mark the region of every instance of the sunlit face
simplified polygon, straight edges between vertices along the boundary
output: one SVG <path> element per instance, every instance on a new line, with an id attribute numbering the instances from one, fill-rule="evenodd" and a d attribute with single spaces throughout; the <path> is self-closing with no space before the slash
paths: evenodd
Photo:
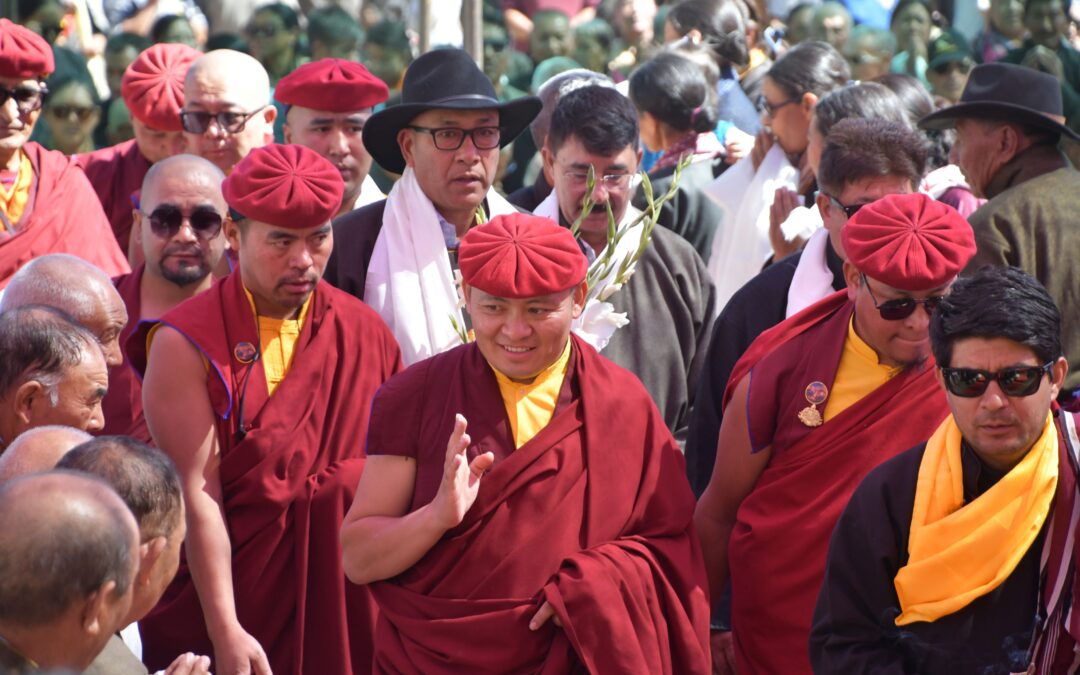
<path id="1" fill-rule="evenodd" d="M 87 149 L 90 137 L 100 118 L 101 112 L 86 84 L 73 82 L 59 91 L 53 92 L 49 97 L 44 107 L 44 114 L 50 128 L 55 148 L 67 154 L 73 154 Z"/>
<path id="2" fill-rule="evenodd" d="M 285 127 L 285 138 L 287 143 L 294 143 L 308 147 L 329 160 L 340 172 L 345 185 L 345 195 L 354 197 L 359 194 L 360 188 L 371 167 L 372 158 L 363 145 L 362 130 L 371 113 L 371 109 L 341 113 L 318 111 L 293 105 L 289 110 Z"/>
<path id="3" fill-rule="evenodd" d="M 1021 460 L 1041 434 L 1052 402 L 1060 391 L 1068 368 L 1064 358 L 1059 358 L 1048 376 L 1043 374 L 1040 388 L 1033 394 L 1024 398 L 1005 395 L 996 381 L 990 382 L 984 394 L 975 398 L 959 397 L 946 391 L 946 397 L 955 420 L 964 438 L 980 458 L 988 465 L 998 469 L 1009 468 Z M 994 372 L 1005 368 L 1043 365 L 1031 348 L 1006 338 L 986 338 L 970 337 L 953 342 L 950 367 L 979 369 Z"/>
<path id="4" fill-rule="evenodd" d="M 80 316 L 80 323 L 97 338 L 109 366 L 120 366 L 123 361 L 123 352 L 119 340 L 120 334 L 126 326 L 129 319 L 125 305 L 119 293 L 111 286 L 99 288 L 91 308 L 86 308 L 86 314 Z"/>
<path id="5" fill-rule="evenodd" d="M 333 247 L 332 229 L 329 222 L 317 227 L 298 229 L 284 228 L 249 219 L 241 226 L 230 220 L 226 222 L 226 235 L 230 245 L 239 253 L 239 265 L 244 286 L 255 298 L 260 315 L 280 318 L 290 318 L 306 301 L 321 278 Z"/>
<path id="6" fill-rule="evenodd" d="M 1035 44 L 1044 46 L 1052 50 L 1056 50 L 1066 32 L 1067 24 L 1065 9 L 1062 0 L 1041 0 L 1029 3 L 1024 18 L 1024 24 L 1030 34 L 1032 40 Z"/>
<path id="7" fill-rule="evenodd" d="M 180 131 L 162 131 L 149 127 L 133 117 L 131 123 L 132 130 L 141 154 L 152 164 L 185 151 L 186 144 L 184 132 Z"/>
<path id="8" fill-rule="evenodd" d="M 591 153 L 574 135 L 564 141 L 553 155 L 546 147 L 544 151 L 545 173 L 552 179 L 564 220 L 574 224 L 582 212 L 583 201 L 587 193 L 586 177 L 591 166 L 594 172 L 596 182 L 592 195 L 593 207 L 589 215 L 581 224 L 582 236 L 606 237 L 608 219 L 605 205 L 609 204 L 616 222 L 622 221 L 632 196 L 631 181 L 637 170 L 641 152 L 628 145 L 614 155 L 608 156 Z"/>
<path id="9" fill-rule="evenodd" d="M 557 361 L 569 338 L 571 322 L 580 315 L 584 304 L 585 288 L 583 284 L 566 291 L 524 299 L 510 299 L 500 298 L 478 289 L 465 286 L 466 303 L 473 327 L 476 344 L 487 361 L 497 370 L 513 380 L 528 381 Z"/>
<path id="10" fill-rule="evenodd" d="M 25 113 L 21 113 L 14 98 L 10 96 L 0 107 L 0 154 L 11 153 L 21 148 L 29 139 L 41 112 L 40 104 L 32 111 Z M 41 91 L 43 86 L 38 80 L 0 77 L 0 86 L 10 90 Z"/>
<path id="11" fill-rule="evenodd" d="M 654 31 L 653 26 L 657 11 L 657 6 L 655 0 L 621 0 L 618 6 L 615 23 L 621 37 L 630 45 L 639 45 L 653 41 Z M 665 35 L 665 42 L 668 41 Z M 665 22 L 665 32 L 667 23 Z"/>
<path id="12" fill-rule="evenodd" d="M 479 150 L 469 136 L 457 150 L 441 150 L 436 147 L 432 134 L 406 128 L 399 131 L 398 142 L 407 165 L 413 168 L 418 182 L 423 191 L 441 213 L 461 212 L 473 209 L 480 205 L 495 178 L 499 159 L 499 149 Z M 420 114 L 411 121 L 409 126 L 432 129 L 449 128 L 472 129 L 482 127 L 498 127 L 500 114 L 494 109 L 468 110 L 433 109 Z"/>
<path id="13" fill-rule="evenodd" d="M 910 194 L 913 190 L 910 179 L 900 176 L 887 176 L 860 179 L 847 184 L 839 195 L 833 195 L 843 206 L 865 205 L 891 194 Z M 841 238 L 841 231 L 849 219 L 844 210 L 823 192 L 818 193 L 817 204 L 825 226 L 829 234 L 831 246 L 841 259 L 847 259 Z"/>
<path id="14" fill-rule="evenodd" d="M 108 389 L 108 376 L 107 365 L 101 350 L 95 345 L 86 345 L 81 362 L 64 370 L 60 381 L 55 385 L 57 402 L 54 406 L 50 395 L 39 396 L 33 402 L 29 427 L 64 425 L 90 432 L 102 430 L 104 422 L 101 403 Z"/>
<path id="15" fill-rule="evenodd" d="M 158 174 L 155 183 L 143 194 L 139 210 L 135 212 L 133 234 L 146 262 L 146 273 L 156 276 L 180 287 L 186 287 L 205 280 L 224 255 L 225 237 L 221 231 L 211 239 L 205 240 L 196 235 L 190 219 L 197 212 L 213 213 L 224 219 L 227 209 L 219 184 L 204 173 L 190 170 L 176 171 L 171 168 Z M 149 215 L 159 209 L 177 209 L 184 217 L 179 228 L 173 236 L 162 236 L 154 232 Z"/>
<path id="16" fill-rule="evenodd" d="M 946 294 L 951 286 L 951 281 L 946 285 L 924 291 L 911 292 L 893 288 L 877 280 L 862 276 L 850 262 L 845 262 L 844 267 L 848 297 L 855 305 L 854 323 L 857 334 L 877 353 L 880 363 L 890 366 L 912 366 L 923 363 L 931 355 L 929 339 L 929 315 L 925 305 L 918 305 L 909 317 L 898 320 L 885 320 L 876 307 L 890 300 L 909 298 L 920 300 Z"/>
<path id="17" fill-rule="evenodd" d="M 808 130 L 813 109 L 813 103 L 808 100 L 806 96 L 790 96 L 769 77 L 765 76 L 762 86 L 762 94 L 765 100 L 773 110 L 773 115 L 766 111 L 762 113 L 762 122 L 771 129 L 774 137 L 785 153 L 794 155 L 804 151 L 808 143 Z"/>
<path id="18" fill-rule="evenodd" d="M 234 133 L 223 129 L 215 119 L 211 120 L 206 130 L 200 134 L 185 132 L 187 150 L 212 162 L 226 174 L 254 148 L 262 147 L 273 139 L 273 122 L 276 116 L 276 108 L 266 102 L 245 106 L 237 92 L 230 92 L 224 74 L 210 72 L 205 67 L 185 83 L 185 111 L 207 112 L 213 114 L 221 112 L 248 113 L 255 112 L 246 122 L 241 130 Z"/>

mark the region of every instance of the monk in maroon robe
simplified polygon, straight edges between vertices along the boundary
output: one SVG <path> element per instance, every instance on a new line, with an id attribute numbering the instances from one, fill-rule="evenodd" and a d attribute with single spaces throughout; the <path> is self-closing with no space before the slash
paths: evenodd
<path id="1" fill-rule="evenodd" d="M 214 672 L 363 674 L 372 660 L 375 607 L 367 589 L 346 584 L 338 531 L 365 464 L 362 444 L 372 399 L 379 386 L 401 367 L 398 347 L 380 318 L 359 301 L 330 287 L 320 278 L 333 243 L 330 225 L 344 190 L 336 167 L 302 146 L 270 146 L 254 150 L 238 164 L 221 189 L 234 215 L 225 224 L 225 235 L 240 254 L 238 271 L 162 316 L 146 356 L 147 324 L 128 344 L 133 365 L 144 371 L 145 416 L 154 441 L 176 461 L 184 486 L 188 523 L 184 564 L 159 605 L 140 624 L 146 664 L 152 669 L 163 668 L 182 651 L 214 654 Z"/>
<path id="2" fill-rule="evenodd" d="M 720 672 L 731 672 L 732 661 L 742 673 L 810 673 L 808 642 L 811 618 L 824 570 L 826 551 L 832 528 L 856 485 L 873 467 L 912 446 L 932 431 L 948 412 L 928 361 L 928 314 L 975 250 L 969 224 L 955 210 L 921 195 L 889 195 L 860 209 L 841 230 L 848 290 L 832 295 L 762 334 L 737 363 L 729 380 L 714 472 L 694 514 L 705 555 L 714 606 L 731 574 L 731 633 L 715 633 L 713 656 Z"/>
<path id="3" fill-rule="evenodd" d="M 111 276 L 128 272 L 130 268 L 111 235 L 106 218 L 86 178 L 70 159 L 59 152 L 49 151 L 28 140 L 40 114 L 45 91 L 44 78 L 55 69 L 51 47 L 35 33 L 6 19 L 0 19 L 0 86 L 5 91 L 0 111 L 0 290 L 23 264 L 35 257 L 49 253 L 70 253 L 91 262 Z"/>
<path id="4" fill-rule="evenodd" d="M 121 95 L 131 114 L 134 139 L 76 157 L 99 198 L 121 249 L 128 254 L 133 210 L 132 194 L 140 190 L 144 177 L 152 164 L 182 151 L 184 143 L 180 114 L 184 102 L 183 93 L 184 79 L 189 66 L 200 56 L 200 52 L 186 45 L 175 43 L 161 43 L 146 49 L 130 64 L 124 74 L 121 87 Z"/>
<path id="5" fill-rule="evenodd" d="M 570 323 L 585 301 L 585 259 L 569 231 L 541 218 L 521 214 L 499 217 L 470 231 L 462 240 L 459 260 L 476 341 L 419 363 L 386 384 L 375 400 L 367 445 L 369 463 L 342 532 L 346 572 L 355 583 L 369 583 L 380 609 L 374 667 L 377 673 L 567 673 L 709 673 L 705 576 L 692 527 L 693 500 L 677 445 L 640 381 L 570 334 Z"/>
<path id="6" fill-rule="evenodd" d="M 128 321 L 119 338 L 121 346 L 127 343 L 140 321 L 155 320 L 184 301 L 210 288 L 214 280 L 211 273 L 222 257 L 225 245 L 222 224 L 227 208 L 220 189 L 224 176 L 219 169 L 207 160 L 191 155 L 180 155 L 161 160 L 151 168 L 141 187 L 142 210 L 136 213 L 132 241 L 144 262 L 131 273 L 112 280 L 126 308 Z M 105 424 L 100 435 L 127 435 L 151 444 L 152 439 L 144 418 L 142 402 L 142 382 L 127 363 L 110 367 L 108 393 L 102 402 Z"/>

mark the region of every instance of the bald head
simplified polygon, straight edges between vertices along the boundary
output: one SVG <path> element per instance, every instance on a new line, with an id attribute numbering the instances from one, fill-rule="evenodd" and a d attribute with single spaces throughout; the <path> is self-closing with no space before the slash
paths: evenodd
<path id="1" fill-rule="evenodd" d="M 221 185 L 226 175 L 213 163 L 201 157 L 189 154 L 180 154 L 163 160 L 151 166 L 145 176 L 141 187 L 140 206 L 150 213 L 157 204 L 172 197 L 172 193 L 179 186 L 191 186 L 209 193 L 208 198 L 223 211 L 227 206 L 221 192 Z"/>
<path id="2" fill-rule="evenodd" d="M 78 257 L 66 254 L 49 254 L 34 259 L 24 265 L 11 279 L 0 300 L 0 312 L 33 305 L 52 307 L 70 316 L 93 334 L 101 345 L 109 366 L 119 366 L 123 360 L 119 337 L 128 321 L 125 304 L 107 275 L 97 267 Z"/>
<path id="3" fill-rule="evenodd" d="M 271 105 L 269 76 L 261 64 L 251 56 L 237 51 L 224 49 L 212 51 L 197 59 L 187 72 L 184 88 L 185 103 L 182 115 L 185 120 L 185 134 L 189 149 L 196 154 L 209 160 L 226 173 L 252 149 L 272 142 L 276 109 Z M 232 119 L 222 127 L 214 116 L 227 113 Z"/>
<path id="4" fill-rule="evenodd" d="M 91 435 L 79 429 L 60 425 L 49 425 L 30 429 L 20 434 L 0 456 L 0 485 L 18 477 L 53 469 L 66 453 L 75 447 L 92 439 Z"/>
<path id="5" fill-rule="evenodd" d="M 45 669 L 63 667 L 79 670 L 86 668 L 116 630 L 121 627 L 131 604 L 131 583 L 136 569 L 139 543 L 136 522 L 127 506 L 106 484 L 89 476 L 63 470 L 19 478 L 0 486 L 0 568 L 0 631 L 12 646 Z M 43 649 L 41 638 L 51 636 Z"/>

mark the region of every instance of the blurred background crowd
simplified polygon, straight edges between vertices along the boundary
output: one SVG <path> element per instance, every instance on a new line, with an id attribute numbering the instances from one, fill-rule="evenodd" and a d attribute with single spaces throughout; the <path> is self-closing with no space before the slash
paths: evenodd
<path id="1" fill-rule="evenodd" d="M 1061 81 L 1066 117 L 1075 129 L 1080 123 L 1080 3 L 1067 0 L 648 0 L 482 0 L 482 54 L 475 55 L 504 101 L 537 91 L 544 82 L 562 72 L 579 67 L 607 75 L 629 93 L 642 114 L 647 168 L 690 131 L 671 112 L 686 107 L 673 100 L 698 73 L 679 72 L 693 62 L 716 90 L 717 115 L 706 118 L 728 163 L 750 151 L 764 111 L 773 114 L 772 135 L 785 145 L 776 110 L 765 111 L 762 88 L 771 65 L 796 43 L 814 40 L 828 42 L 846 58 L 854 81 L 878 80 L 907 97 L 931 94 L 934 107 L 958 101 L 971 69 L 978 63 L 1006 60 L 1051 73 Z M 83 153 L 133 138 L 130 116 L 118 91 L 125 68 L 146 46 L 164 42 L 184 43 L 204 51 L 223 47 L 247 52 L 264 64 L 273 84 L 304 62 L 329 56 L 360 61 L 391 88 L 391 106 L 405 70 L 422 48 L 463 45 L 463 0 L 438 0 L 419 11 L 419 0 L 157 0 L 0 0 L 1 12 L 38 33 L 53 45 L 58 67 L 47 83 L 49 94 L 33 140 L 68 154 Z M 540 167 L 534 140 L 527 134 L 506 150 L 497 185 L 506 193 L 532 184 Z M 687 57 L 630 87 L 629 76 L 666 46 Z M 393 179 L 376 168 L 372 176 L 384 191 Z M 790 133 L 796 146 L 807 143 L 802 128 Z M 784 147 L 788 154 L 800 153 L 805 147 Z M 947 157 L 948 139 L 938 149 Z"/>

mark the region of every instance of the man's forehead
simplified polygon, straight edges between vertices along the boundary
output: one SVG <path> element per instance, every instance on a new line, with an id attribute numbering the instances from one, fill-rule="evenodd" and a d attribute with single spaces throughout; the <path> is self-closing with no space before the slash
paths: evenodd
<path id="1" fill-rule="evenodd" d="M 225 201 L 219 184 L 209 176 L 196 169 L 179 165 L 158 174 L 143 192 L 141 208 L 147 213 L 164 204 L 186 206 L 205 204 L 213 206 L 221 212 L 225 207 Z"/>
<path id="2" fill-rule="evenodd" d="M 40 88 L 40 84 L 38 80 L 31 78 L 27 79 L 19 78 L 13 78 L 0 76 L 0 85 L 10 89 L 26 87 Z"/>
<path id="3" fill-rule="evenodd" d="M 595 154 L 590 152 L 575 138 L 570 138 L 555 152 L 555 159 L 565 166 L 571 166 L 577 168 L 587 168 L 590 164 L 599 170 L 618 165 L 629 167 L 633 165 L 636 159 L 636 153 L 632 146 L 628 145 L 618 152 L 608 155 Z"/>
<path id="4" fill-rule="evenodd" d="M 425 111 L 412 120 L 412 125 L 425 126 L 431 125 L 450 126 L 470 122 L 477 124 L 497 124 L 499 120 L 499 112 L 494 109 L 462 110 L 439 108 Z"/>

